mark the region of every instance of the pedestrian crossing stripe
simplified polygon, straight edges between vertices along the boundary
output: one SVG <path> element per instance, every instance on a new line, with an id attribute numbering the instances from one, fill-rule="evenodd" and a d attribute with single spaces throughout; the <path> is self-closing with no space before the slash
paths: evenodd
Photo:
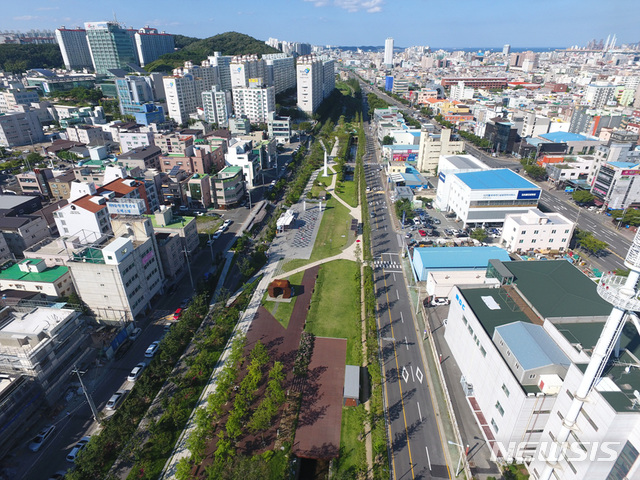
<path id="1" fill-rule="evenodd" d="M 398 263 L 394 262 L 384 262 L 376 261 L 375 263 L 374 261 L 374 266 L 378 267 L 387 268 L 399 268 L 402 266 Z"/>

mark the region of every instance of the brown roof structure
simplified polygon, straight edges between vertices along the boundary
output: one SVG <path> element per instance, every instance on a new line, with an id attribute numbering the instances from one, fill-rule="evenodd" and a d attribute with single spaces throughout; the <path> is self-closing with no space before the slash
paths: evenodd
<path id="1" fill-rule="evenodd" d="M 107 208 L 105 204 L 100 205 L 92 201 L 92 195 L 86 195 L 77 199 L 71 203 L 77 206 L 93 213 L 96 213 L 102 209 Z"/>

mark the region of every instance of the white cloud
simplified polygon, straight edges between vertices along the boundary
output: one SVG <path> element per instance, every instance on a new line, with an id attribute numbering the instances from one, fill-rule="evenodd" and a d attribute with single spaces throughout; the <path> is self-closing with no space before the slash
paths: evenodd
<path id="1" fill-rule="evenodd" d="M 332 5 L 346 10 L 349 12 L 357 12 L 363 10 L 369 13 L 376 13 L 382 11 L 383 0 L 310 0 L 304 0 L 304 1 L 313 3 L 317 7 L 323 7 L 328 5 Z"/>
<path id="2" fill-rule="evenodd" d="M 38 16 L 28 15 L 25 15 L 21 16 L 13 17 L 13 20 L 18 21 L 31 21 L 39 18 Z"/>
<path id="3" fill-rule="evenodd" d="M 41 7 L 35 9 L 38 11 L 46 11 L 59 10 L 59 7 L 57 6 L 53 7 Z"/>

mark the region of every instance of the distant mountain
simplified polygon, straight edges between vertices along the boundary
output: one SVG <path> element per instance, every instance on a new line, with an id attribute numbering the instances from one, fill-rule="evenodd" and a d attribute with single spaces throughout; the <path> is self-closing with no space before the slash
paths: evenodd
<path id="1" fill-rule="evenodd" d="M 148 71 L 170 71 L 175 68 L 183 66 L 185 61 L 189 60 L 198 64 L 217 51 L 224 55 L 266 54 L 271 53 L 279 53 L 279 51 L 250 36 L 236 32 L 227 32 L 207 38 L 190 42 L 191 37 L 181 37 L 181 44 L 187 45 L 175 52 L 163 55 L 157 60 L 151 63 L 144 68 Z"/>

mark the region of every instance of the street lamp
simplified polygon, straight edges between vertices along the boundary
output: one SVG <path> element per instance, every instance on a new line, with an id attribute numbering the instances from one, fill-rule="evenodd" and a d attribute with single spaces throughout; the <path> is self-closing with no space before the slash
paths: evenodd
<path id="1" fill-rule="evenodd" d="M 461 466 L 463 455 L 463 453 L 462 449 L 465 448 L 464 446 L 455 442 L 449 440 L 447 444 L 454 445 L 460 447 L 460 453 L 459 460 L 455 475 L 457 477 L 461 471 Z M 468 452 L 469 445 L 467 445 L 467 450 Z"/>
<path id="2" fill-rule="evenodd" d="M 77 374 L 83 393 L 84 393 L 93 415 L 94 419 L 99 424 L 101 423 L 99 417 L 97 410 L 93 401 L 83 382 L 81 377 L 80 372 L 74 364 L 72 372 Z"/>

